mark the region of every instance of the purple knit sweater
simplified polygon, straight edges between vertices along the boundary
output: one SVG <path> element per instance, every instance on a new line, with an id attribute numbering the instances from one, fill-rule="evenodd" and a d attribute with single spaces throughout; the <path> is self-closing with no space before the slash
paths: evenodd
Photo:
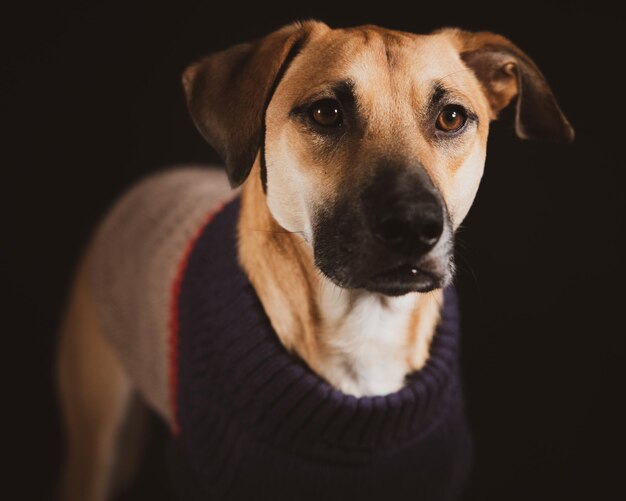
<path id="1" fill-rule="evenodd" d="M 240 200 L 233 201 L 217 214 L 202 232 L 191 251 L 182 276 L 178 306 L 179 313 L 176 410 L 180 434 L 173 439 L 170 461 L 174 486 L 180 499 L 237 500 L 271 499 L 275 501 L 392 500 L 444 501 L 458 499 L 470 471 L 471 444 L 463 413 L 458 362 L 459 335 L 457 302 L 452 289 L 446 290 L 442 319 L 432 343 L 430 357 L 424 369 L 409 377 L 403 390 L 385 396 L 356 398 L 337 391 L 310 370 L 300 359 L 286 352 L 278 340 L 255 292 L 237 262 L 236 227 Z"/>

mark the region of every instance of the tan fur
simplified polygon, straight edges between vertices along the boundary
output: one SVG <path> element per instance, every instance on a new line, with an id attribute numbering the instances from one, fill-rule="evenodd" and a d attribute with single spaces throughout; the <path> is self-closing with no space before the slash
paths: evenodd
<path id="1" fill-rule="evenodd" d="M 60 498 L 65 501 L 103 501 L 108 499 L 114 485 L 114 472 L 118 455 L 117 445 L 118 435 L 126 416 L 132 395 L 132 386 L 116 354 L 111 348 L 100 331 L 96 309 L 88 279 L 89 261 L 88 257 L 79 269 L 61 332 L 57 365 L 57 377 L 68 447 L 66 460 L 62 473 L 60 488 Z"/>
<path id="2" fill-rule="evenodd" d="M 420 295 L 420 299 L 412 313 L 406 335 L 406 350 L 408 373 L 421 369 L 428 359 L 430 345 L 435 332 L 435 328 L 440 318 L 440 313 L 443 301 L 443 296 L 441 290 L 437 290 L 430 293 Z"/>
<path id="3" fill-rule="evenodd" d="M 318 359 L 320 348 L 315 338 L 315 331 L 319 324 L 319 311 L 314 299 L 316 290 L 319 286 L 319 278 L 312 261 L 311 250 L 298 236 L 287 231 L 276 222 L 269 212 L 261 186 L 259 172 L 258 158 L 253 168 L 251 177 L 243 189 L 241 212 L 238 226 L 239 244 L 239 258 L 264 306 L 268 314 L 280 340 L 287 349 L 298 351 L 305 360 Z"/>
<path id="4" fill-rule="evenodd" d="M 518 94 L 519 88 L 516 73 L 515 55 L 511 52 L 501 64 L 501 69 L 497 79 L 489 79 L 485 78 L 482 80 L 487 98 L 491 107 L 491 118 L 495 120 L 498 112 L 508 105 L 513 98 Z M 485 47 L 508 47 L 519 53 L 523 53 L 509 41 L 501 36 L 490 32 L 470 33 L 455 29 L 448 29 L 439 31 L 448 37 L 459 53 L 479 51 Z M 482 77 L 487 77 L 490 71 L 490 65 L 488 60 L 482 60 L 474 70 Z"/>

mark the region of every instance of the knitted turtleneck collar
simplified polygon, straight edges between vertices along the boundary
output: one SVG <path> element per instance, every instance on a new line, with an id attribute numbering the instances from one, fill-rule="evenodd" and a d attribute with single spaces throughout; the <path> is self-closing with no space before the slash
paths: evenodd
<path id="1" fill-rule="evenodd" d="M 239 266 L 236 253 L 236 223 L 240 205 L 238 199 L 226 206 L 202 232 L 188 258 L 178 299 L 179 319 L 177 403 L 177 419 L 180 426 L 180 442 L 195 477 L 210 490 L 225 478 L 230 479 L 223 487 L 232 486 L 252 450 L 273 450 L 272 454 L 300 461 L 356 467 L 378 461 L 407 449 L 416 448 L 423 442 L 426 452 L 442 424 L 455 430 L 464 444 L 451 463 L 466 463 L 468 444 L 462 417 L 458 370 L 459 331 L 456 299 L 452 289 L 446 290 L 441 323 L 432 342 L 429 360 L 423 369 L 407 378 L 406 387 L 387 396 L 357 398 L 337 391 L 315 374 L 298 357 L 288 354 L 277 338 L 254 290 Z M 450 470 L 453 477 L 461 475 L 458 465 Z"/>

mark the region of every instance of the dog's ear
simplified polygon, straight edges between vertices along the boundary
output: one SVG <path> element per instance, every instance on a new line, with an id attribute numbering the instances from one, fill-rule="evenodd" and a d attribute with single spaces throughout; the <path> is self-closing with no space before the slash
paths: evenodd
<path id="1" fill-rule="evenodd" d="M 545 78 L 537 66 L 524 52 L 503 36 L 488 32 L 479 32 L 473 33 L 455 29 L 441 30 L 449 35 L 466 65 L 473 70 L 482 85 L 492 110 L 492 118 L 496 118 L 499 112 L 516 97 L 515 122 L 515 129 L 518 136 L 524 139 L 540 139 L 558 142 L 571 142 L 574 138 L 574 130 L 562 112 Z"/>
<path id="2" fill-rule="evenodd" d="M 247 177 L 252 167 L 262 140 L 265 110 L 281 78 L 289 64 L 313 33 L 329 28 L 321 22 L 309 21 L 289 25 L 253 43 L 241 44 L 207 57 L 189 66 L 184 73 L 182 79 L 189 110 L 195 124 L 203 136 L 224 160 L 230 182 L 233 187 L 240 185 Z"/>

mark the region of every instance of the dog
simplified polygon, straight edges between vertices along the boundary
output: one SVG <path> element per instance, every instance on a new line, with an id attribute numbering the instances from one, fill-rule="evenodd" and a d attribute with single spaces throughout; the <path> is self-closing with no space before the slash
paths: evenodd
<path id="1" fill-rule="evenodd" d="M 122 479 L 120 464 L 132 455 L 119 439 L 135 394 L 166 421 L 174 436 L 173 469 L 181 499 L 248 499 L 256 493 L 279 499 L 456 499 L 468 474 L 471 454 L 458 386 L 455 298 L 452 289 L 454 235 L 474 200 L 483 171 L 490 122 L 510 103 L 514 108 L 514 130 L 520 138 L 570 143 L 575 135 L 539 69 L 525 53 L 501 35 L 447 28 L 423 36 L 370 26 L 334 30 L 318 21 L 291 24 L 253 43 L 238 45 L 193 63 L 182 75 L 189 111 L 200 132 L 225 161 L 226 174 L 206 168 L 183 168 L 153 175 L 125 193 L 98 228 L 79 267 L 60 334 L 58 357 L 59 396 L 69 443 L 61 490 L 63 500 L 108 500 Z"/>

